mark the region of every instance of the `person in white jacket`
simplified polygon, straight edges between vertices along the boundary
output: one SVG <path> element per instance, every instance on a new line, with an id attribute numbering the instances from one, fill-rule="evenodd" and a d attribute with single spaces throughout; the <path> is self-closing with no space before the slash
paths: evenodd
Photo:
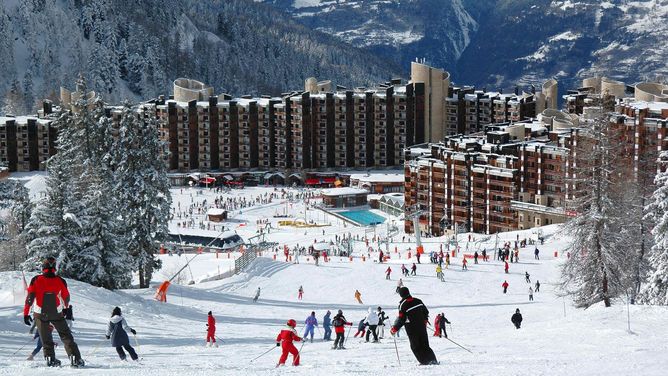
<path id="1" fill-rule="evenodd" d="M 369 334 L 373 334 L 374 339 L 373 342 L 378 342 L 377 325 L 378 327 L 379 319 L 377 313 L 372 309 L 374 308 L 369 307 L 367 316 L 364 322 L 369 328 L 366 335 L 366 342 L 369 342 Z"/>

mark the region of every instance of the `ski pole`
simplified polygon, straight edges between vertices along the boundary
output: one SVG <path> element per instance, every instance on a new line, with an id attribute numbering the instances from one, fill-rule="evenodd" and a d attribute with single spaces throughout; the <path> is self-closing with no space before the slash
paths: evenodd
<path id="1" fill-rule="evenodd" d="M 352 327 L 352 325 L 350 325 L 344 341 L 344 344 L 348 342 L 347 341 L 349 337 L 350 331 Z"/>
<path id="2" fill-rule="evenodd" d="M 279 346 L 272 346 L 272 348 L 263 353 L 257 357 L 251 360 L 250 363 L 251 363 L 263 356 L 267 354 L 277 347 Z"/>
<path id="3" fill-rule="evenodd" d="M 401 364 L 398 351 L 398 347 L 396 342 L 396 338 L 395 335 L 392 335 L 394 343 L 396 353 L 399 366 L 401 366 Z"/>
<path id="4" fill-rule="evenodd" d="M 473 353 L 472 351 L 464 347 L 452 340 L 446 337 L 445 339 L 451 342 L 461 348 L 469 352 L 469 353 Z"/>
<path id="5" fill-rule="evenodd" d="M 214 337 L 219 341 L 223 343 L 225 343 L 225 341 L 216 336 Z"/>
<path id="6" fill-rule="evenodd" d="M 135 343 L 136 345 L 138 350 L 140 350 L 140 346 L 138 342 L 137 338 L 135 334 L 133 334 L 133 339 L 134 337 Z"/>
<path id="7" fill-rule="evenodd" d="M 97 345 L 95 345 L 95 346 L 91 352 L 88 356 L 89 357 L 91 357 L 97 350 L 101 345 L 102 343 L 102 341 L 99 341 Z"/>
<path id="8" fill-rule="evenodd" d="M 33 341 L 34 341 L 35 338 L 31 339 L 31 340 L 27 342 L 23 345 L 17 350 L 13 353 L 12 352 L 12 356 L 16 354 L 24 348 Z"/>

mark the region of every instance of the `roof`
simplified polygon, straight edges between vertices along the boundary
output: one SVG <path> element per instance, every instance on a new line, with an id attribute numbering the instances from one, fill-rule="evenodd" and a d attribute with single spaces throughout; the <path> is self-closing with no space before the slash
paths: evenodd
<path id="1" fill-rule="evenodd" d="M 348 187 L 343 187 L 339 188 L 322 189 L 321 193 L 326 196 L 346 196 L 353 195 L 368 194 L 368 191 L 364 189 Z"/>
<path id="2" fill-rule="evenodd" d="M 216 208 L 211 208 L 207 211 L 207 215 L 212 215 L 217 216 L 225 214 L 226 211 L 224 209 Z"/>
<path id="3" fill-rule="evenodd" d="M 375 183 L 388 182 L 394 182 L 403 183 L 405 178 L 404 174 L 394 173 L 369 173 L 365 174 L 351 174 L 350 177 L 351 180 L 358 180 L 361 182 L 371 182 Z"/>

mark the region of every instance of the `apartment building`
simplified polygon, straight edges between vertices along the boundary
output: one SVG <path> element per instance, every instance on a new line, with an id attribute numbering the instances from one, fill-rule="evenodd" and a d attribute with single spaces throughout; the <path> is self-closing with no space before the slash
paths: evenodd
<path id="1" fill-rule="evenodd" d="M 30 116 L 23 116 L 13 117 L 0 117 L 0 163 L 7 166 L 10 172 L 41 170 L 45 169 L 47 159 L 56 152 L 56 143 L 57 131 L 51 120 Z"/>

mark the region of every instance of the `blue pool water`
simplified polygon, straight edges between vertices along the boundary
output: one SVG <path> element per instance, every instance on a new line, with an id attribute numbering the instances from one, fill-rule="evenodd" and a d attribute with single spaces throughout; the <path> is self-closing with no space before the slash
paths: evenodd
<path id="1" fill-rule="evenodd" d="M 358 223 L 363 225 L 370 226 L 370 225 L 383 223 L 385 222 L 385 218 L 372 212 L 368 210 L 359 210 L 357 211 L 351 211 L 339 212 L 337 213 Z"/>

